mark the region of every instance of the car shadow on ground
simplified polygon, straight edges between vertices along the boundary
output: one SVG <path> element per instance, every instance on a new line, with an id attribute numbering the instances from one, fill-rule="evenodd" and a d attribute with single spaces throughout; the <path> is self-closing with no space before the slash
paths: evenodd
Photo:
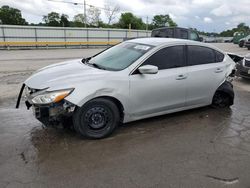
<path id="1" fill-rule="evenodd" d="M 185 130 L 185 126 L 193 126 L 191 127 L 198 126 L 206 121 L 209 125 L 209 118 L 213 117 L 213 120 L 220 122 L 227 118 L 231 117 L 231 109 L 216 109 L 209 106 L 169 114 L 145 119 L 123 124 L 118 127 L 114 134 L 106 138 L 100 140 L 113 140 L 120 137 L 129 136 L 129 137 L 142 134 L 146 132 L 151 132 L 158 131 L 162 129 L 174 128 L 179 129 Z M 86 139 L 77 134 L 74 130 L 70 129 L 60 128 L 51 128 L 45 127 L 41 126 L 34 127 L 31 131 L 31 139 L 33 144 L 37 146 L 44 143 L 51 144 L 62 141 L 78 142 L 80 140 L 87 142 L 95 142 L 99 140 Z"/>

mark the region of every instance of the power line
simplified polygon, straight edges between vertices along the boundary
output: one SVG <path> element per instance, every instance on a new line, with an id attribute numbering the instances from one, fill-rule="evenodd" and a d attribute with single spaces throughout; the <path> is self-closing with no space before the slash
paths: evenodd
<path id="1" fill-rule="evenodd" d="M 84 3 L 80 3 L 76 2 L 66 1 L 52 0 L 48 0 L 46 1 L 51 1 L 61 3 L 65 3 L 75 5 L 83 5 L 84 7 Z M 93 5 L 85 3 L 85 5 L 90 6 L 88 7 L 93 7 L 108 11 L 113 11 L 108 9 L 107 8 Z"/>

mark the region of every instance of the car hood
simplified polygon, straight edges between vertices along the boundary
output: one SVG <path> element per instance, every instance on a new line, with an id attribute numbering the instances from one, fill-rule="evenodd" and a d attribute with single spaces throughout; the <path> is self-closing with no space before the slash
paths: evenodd
<path id="1" fill-rule="evenodd" d="M 77 83 L 89 80 L 91 80 L 106 77 L 110 72 L 110 71 L 103 70 L 92 67 L 82 63 L 80 58 L 76 60 L 73 60 L 55 64 L 48 66 L 38 70 L 32 75 L 24 82 L 28 87 L 36 89 L 42 89 L 49 88 L 49 90 L 58 89 L 63 89 L 67 87 L 72 87 Z"/>

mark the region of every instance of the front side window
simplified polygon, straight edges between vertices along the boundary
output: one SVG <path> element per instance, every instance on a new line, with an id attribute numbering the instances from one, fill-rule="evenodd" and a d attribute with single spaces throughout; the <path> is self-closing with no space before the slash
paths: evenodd
<path id="1" fill-rule="evenodd" d="M 184 50 L 184 46 L 180 46 L 174 46 L 165 48 L 158 51 L 146 60 L 143 64 L 144 65 L 152 65 L 157 66 L 159 70 L 172 68 L 181 67 L 185 66 Z"/>
<path id="2" fill-rule="evenodd" d="M 135 43 L 129 42 L 125 42 L 110 48 L 101 53 L 96 56 L 92 57 L 89 62 L 90 64 L 94 64 L 104 69 L 109 70 L 117 71 L 122 70 L 126 68 L 134 62 L 151 49 L 154 47 L 150 45 L 148 45 Z"/>
<path id="3" fill-rule="evenodd" d="M 188 50 L 187 54 L 188 58 L 188 64 L 189 66 L 194 65 L 198 65 L 212 63 L 216 62 L 216 60 L 214 50 L 207 47 L 197 46 L 188 46 Z"/>

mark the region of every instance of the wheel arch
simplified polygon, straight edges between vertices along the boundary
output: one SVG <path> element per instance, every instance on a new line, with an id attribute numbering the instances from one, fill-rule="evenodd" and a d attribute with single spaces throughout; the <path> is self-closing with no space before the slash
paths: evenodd
<path id="1" fill-rule="evenodd" d="M 214 96 L 216 92 L 221 92 L 228 95 L 230 98 L 230 103 L 233 104 L 234 102 L 234 92 L 232 83 L 228 82 L 229 81 L 224 81 L 217 89 L 214 94 Z"/>
<path id="2" fill-rule="evenodd" d="M 106 99 L 111 101 L 118 107 L 121 119 L 121 122 L 123 122 L 124 116 L 124 106 L 120 100 L 112 96 L 104 95 L 103 96 L 99 96 L 92 98 L 84 103 L 82 106 L 88 102 L 93 100 L 103 98 L 101 99 Z"/>

